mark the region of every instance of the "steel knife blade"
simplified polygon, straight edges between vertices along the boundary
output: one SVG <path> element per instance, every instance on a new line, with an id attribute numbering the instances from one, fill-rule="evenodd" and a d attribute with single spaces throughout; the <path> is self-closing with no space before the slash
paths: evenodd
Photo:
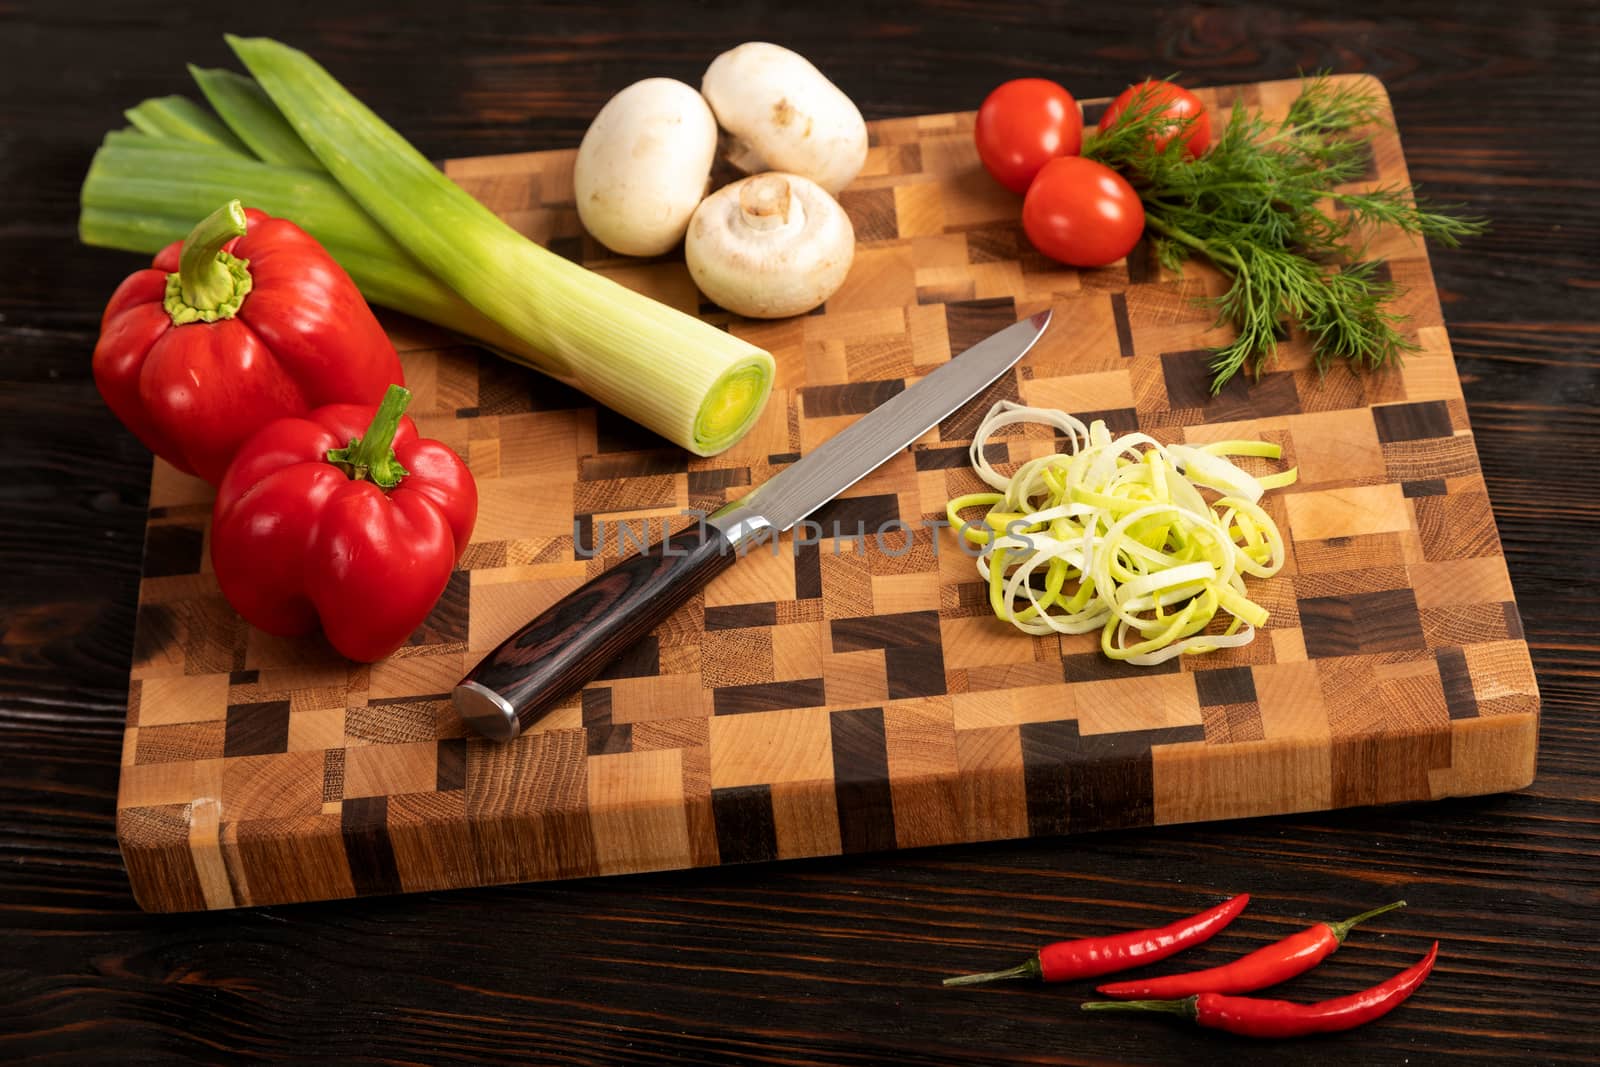
<path id="1" fill-rule="evenodd" d="M 735 562 L 743 549 L 789 529 L 890 459 L 997 380 L 1029 351 L 1050 323 L 1051 311 L 1043 311 L 990 335 L 886 401 L 763 484 L 704 519 L 623 560 L 551 607 L 484 657 L 454 688 L 453 701 L 464 721 L 481 735 L 500 742 L 515 738 L 664 619 L 709 580 Z"/>

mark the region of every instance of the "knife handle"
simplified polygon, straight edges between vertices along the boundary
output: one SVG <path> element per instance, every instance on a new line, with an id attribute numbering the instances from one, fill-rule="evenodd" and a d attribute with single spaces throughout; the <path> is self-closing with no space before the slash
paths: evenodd
<path id="1" fill-rule="evenodd" d="M 663 621 L 692 594 L 736 561 L 740 548 L 770 527 L 759 515 L 726 513 L 727 509 L 704 522 L 679 530 L 643 552 L 624 559 L 545 611 L 492 651 L 458 683 L 452 695 L 455 706 L 468 726 L 493 741 L 510 741 L 534 725 L 567 695 L 593 678 L 613 659 Z"/>

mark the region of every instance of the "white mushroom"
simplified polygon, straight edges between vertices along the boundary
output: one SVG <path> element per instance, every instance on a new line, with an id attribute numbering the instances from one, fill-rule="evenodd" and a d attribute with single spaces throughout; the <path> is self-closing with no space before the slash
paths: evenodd
<path id="1" fill-rule="evenodd" d="M 754 318 L 779 318 L 806 312 L 825 302 L 843 283 L 853 260 L 854 230 L 845 212 L 816 182 L 794 174 L 766 173 L 734 182 L 703 201 L 690 223 L 685 245 L 686 261 L 694 282 L 709 299 L 732 312 Z"/>
<path id="2" fill-rule="evenodd" d="M 670 250 L 683 236 L 692 215 L 706 191 L 716 151 L 717 133 L 715 118 L 703 98 L 691 86 L 669 78 L 651 78 L 630 85 L 611 98 L 592 121 L 579 148 L 573 172 L 579 218 L 591 235 L 615 253 L 638 256 L 660 255 Z"/>
<path id="3" fill-rule="evenodd" d="M 730 163 L 747 173 L 776 169 L 809 178 L 836 196 L 861 170 L 867 154 L 867 134 L 862 116 L 850 99 L 805 58 L 785 48 L 764 42 L 748 42 L 718 56 L 706 71 L 700 88 L 720 124 L 734 139 L 727 153 Z"/>

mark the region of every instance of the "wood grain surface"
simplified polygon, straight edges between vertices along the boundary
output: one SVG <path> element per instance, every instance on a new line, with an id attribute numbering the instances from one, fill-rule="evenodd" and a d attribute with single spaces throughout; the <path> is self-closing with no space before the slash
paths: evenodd
<path id="1" fill-rule="evenodd" d="M 1032 251 L 1020 228 L 1018 200 L 981 170 L 970 112 L 873 121 L 863 173 L 839 194 L 858 240 L 849 278 L 825 305 L 800 318 L 749 321 L 701 300 L 680 257 L 618 258 L 583 232 L 573 205 L 573 149 L 447 161 L 444 171 L 522 231 L 620 282 L 772 351 L 776 387 L 751 432 L 718 456 L 691 457 L 576 394 L 442 334 L 389 315 L 421 432 L 456 449 L 477 477 L 479 522 L 440 602 L 397 653 L 371 665 L 346 662 L 317 634 L 275 640 L 241 622 L 221 596 L 206 552 L 211 488 L 158 462 L 153 477 L 118 806 L 118 834 L 137 900 L 150 911 L 192 910 L 1018 838 L 1499 792 L 1527 786 L 1535 768 L 1539 697 L 1425 250 L 1393 229 L 1370 234 L 1371 250 L 1400 285 L 1410 352 L 1402 369 L 1361 377 L 1343 366 L 1319 373 L 1303 332 L 1287 334 L 1268 373 L 1210 394 L 1209 347 L 1225 337 L 1206 305 L 1227 283 L 1204 264 L 1164 271 L 1143 244 L 1104 268 L 1073 271 Z M 1098 634 L 1026 636 L 993 616 L 979 571 L 944 518 L 949 499 L 987 488 L 970 468 L 970 444 L 982 416 L 999 399 L 1064 411 L 1173 444 L 1266 438 L 1283 457 L 1240 460 L 1261 474 L 1294 467 L 1297 482 L 1261 501 L 1287 542 L 1283 570 L 1248 587 L 1270 615 L 1252 644 L 1139 669 L 1103 656 Z M 743 496 L 983 338 L 1048 308 L 1053 322 L 1020 363 L 788 534 L 756 548 L 704 588 L 683 578 L 732 564 L 715 541 L 661 555 L 662 532 Z M 556 685 L 528 734 L 505 746 L 473 736 L 448 696 L 465 669 L 484 655 L 536 665 L 514 695 Z M 1278 122 L 1301 91 L 1293 79 L 1196 90 L 1213 112 L 1239 102 Z M 988 460 L 1007 472 L 1063 447 L 1049 426 L 1009 426 L 985 445 Z M 1369 168 L 1351 190 L 1409 183 L 1393 122 L 1369 132 Z M 1335 86 L 1384 97 L 1376 78 L 1345 74 Z M 501 645 L 538 614 L 517 647 Z M 1091 121 L 1107 101 L 1082 102 Z"/>
<path id="2" fill-rule="evenodd" d="M 0 703 L 6 757 L 1 784 L 0 1056 L 73 1063 L 97 1054 L 146 1063 L 302 1058 L 351 1062 L 487 1062 L 514 1058 L 576 1063 L 1158 1062 L 1229 1057 L 1252 1062 L 1592 1062 L 1600 991 L 1590 960 L 1600 918 L 1593 712 L 1600 694 L 1591 535 L 1598 510 L 1581 472 L 1600 458 L 1594 309 L 1600 213 L 1593 205 L 1600 28 L 1589 4 L 1302 6 L 1047 8 L 1006 4 L 673 11 L 646 5 L 575 11 L 472 2 L 411 10 L 329 2 L 249 12 L 227 28 L 181 5 L 0 5 L 0 169 L 11 209 L 0 233 L 0 404 L 4 414 Z M 75 191 L 95 142 L 138 98 L 186 90 L 182 63 L 228 64 L 221 29 L 276 34 L 310 49 L 432 156 L 462 156 L 570 146 L 609 93 L 649 73 L 695 80 L 711 54 L 745 38 L 779 39 L 809 54 L 876 118 L 964 110 L 1006 76 L 1052 74 L 1090 98 L 1145 74 L 1179 70 L 1192 85 L 1252 81 L 1322 66 L 1379 74 L 1392 93 L 1414 180 L 1495 218 L 1496 230 L 1466 250 L 1434 254 L 1441 300 L 1544 701 L 1539 778 L 1518 795 L 1390 808 L 1037 841 L 201 915 L 151 917 L 136 911 L 115 845 L 113 813 L 147 496 L 148 458 L 98 403 L 87 362 L 104 298 L 136 260 L 74 244 Z M 1403 966 L 1439 937 L 1441 966 L 1417 998 L 1380 1025 L 1325 1040 L 1262 1047 L 1151 1020 L 1080 1019 L 1077 989 L 940 990 L 939 975 L 1012 963 L 1042 941 L 1162 922 L 1245 888 L 1257 901 L 1232 930 L 1181 962 L 1211 964 L 1298 927 L 1403 895 L 1413 903 L 1282 992 L 1304 1000 L 1350 991 Z"/>

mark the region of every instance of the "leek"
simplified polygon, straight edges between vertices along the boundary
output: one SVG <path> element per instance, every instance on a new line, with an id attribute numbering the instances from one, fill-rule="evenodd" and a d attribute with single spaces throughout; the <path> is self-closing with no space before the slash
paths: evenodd
<path id="1" fill-rule="evenodd" d="M 350 196 L 431 273 L 523 343 L 515 357 L 570 384 L 695 453 L 708 456 L 731 446 L 755 422 L 771 389 L 774 365 L 768 353 L 704 322 L 667 307 L 577 265 L 524 238 L 460 188 L 305 54 L 269 39 L 227 37 L 230 45 L 303 141 Z"/>
<path id="2" fill-rule="evenodd" d="M 301 140 L 257 83 L 251 79 L 228 70 L 199 68 L 191 64 L 188 69 L 214 110 L 238 138 L 263 162 L 318 171 L 322 170 L 321 164 Z"/>
<path id="3" fill-rule="evenodd" d="M 181 152 L 193 155 L 229 159 L 248 159 L 230 148 L 212 143 L 151 134 L 134 128 L 107 132 L 102 144 L 128 150 L 147 149 L 168 152 Z"/>
<path id="4" fill-rule="evenodd" d="M 1271 577 L 1284 566 L 1287 549 L 1274 521 L 1257 503 L 1265 489 L 1293 483 L 1294 469 L 1257 478 L 1224 457 L 1281 458 L 1281 449 L 1266 441 L 1226 441 L 1203 446 L 1163 445 L 1143 433 L 1113 438 L 1102 420 L 1087 425 L 1065 413 L 1002 401 L 993 407 L 975 433 L 970 453 L 977 475 L 996 492 L 967 494 L 948 502 L 948 519 L 965 540 L 984 547 L 977 563 L 996 615 L 1031 635 L 1099 633 L 1105 655 L 1139 665 L 1156 665 L 1178 656 L 1249 644 L 1269 613 L 1249 598 L 1244 576 Z M 1040 422 L 1066 435 L 1069 452 L 1030 459 L 1009 476 L 996 471 L 983 452 L 988 439 L 999 429 L 1020 422 Z M 988 510 L 979 522 L 962 521 L 960 512 L 980 507 Z M 1200 488 L 1224 494 L 1207 503 Z"/>
<path id="5" fill-rule="evenodd" d="M 86 244 L 152 254 L 187 235 L 195 221 L 215 209 L 206 207 L 235 197 L 273 216 L 291 218 L 317 240 L 349 274 L 369 301 L 404 312 L 474 338 L 507 357 L 526 361 L 538 355 L 443 284 L 389 237 L 328 176 L 215 153 L 205 146 L 117 131 L 110 133 L 92 161 L 80 195 L 79 237 Z"/>
<path id="6" fill-rule="evenodd" d="M 247 155 L 249 149 L 215 116 L 193 101 L 185 97 L 174 95 L 146 100 L 123 113 L 135 128 L 151 136 L 192 141 L 214 145 Z"/>
<path id="7" fill-rule="evenodd" d="M 245 157 L 198 155 L 192 147 L 170 147 L 166 140 L 129 148 L 126 139 L 110 135 L 92 160 L 79 200 L 87 206 L 189 218 L 187 230 L 221 204 L 237 197 L 247 205 L 277 216 L 290 218 L 315 237 L 382 252 L 402 261 L 408 259 L 403 249 L 326 174 L 269 165 Z"/>

